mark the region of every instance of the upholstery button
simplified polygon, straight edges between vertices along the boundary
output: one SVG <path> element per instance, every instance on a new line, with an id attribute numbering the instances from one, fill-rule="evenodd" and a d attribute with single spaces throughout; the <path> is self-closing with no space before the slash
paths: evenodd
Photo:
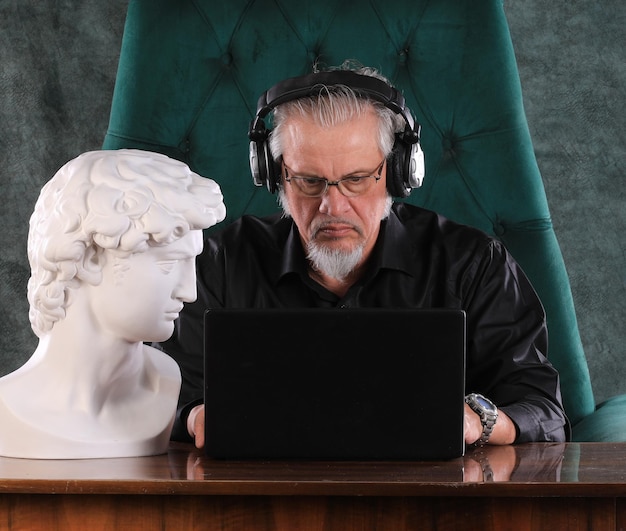
<path id="1" fill-rule="evenodd" d="M 189 138 L 185 138 L 179 143 L 178 148 L 181 153 L 188 154 L 191 150 L 191 142 Z"/>
<path id="2" fill-rule="evenodd" d="M 220 60 L 222 64 L 226 67 L 230 67 L 232 63 L 233 59 L 231 53 L 227 52 L 225 52 L 225 53 L 221 55 Z"/>
<path id="3" fill-rule="evenodd" d="M 495 223 L 493 227 L 494 233 L 496 236 L 500 237 L 504 235 L 506 231 L 505 227 L 502 223 L 498 222 L 496 223 Z"/>
<path id="4" fill-rule="evenodd" d="M 453 138 L 445 136 L 442 139 L 442 151 L 444 159 L 453 159 L 456 155 L 456 144 Z"/>

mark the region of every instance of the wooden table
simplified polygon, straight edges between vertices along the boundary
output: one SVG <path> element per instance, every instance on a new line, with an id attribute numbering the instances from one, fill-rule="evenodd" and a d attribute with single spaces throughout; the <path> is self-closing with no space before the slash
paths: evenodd
<path id="1" fill-rule="evenodd" d="M 471 450 L 464 458 L 443 462 L 214 461 L 187 445 L 173 444 L 167 455 L 139 458 L 90 460 L 28 460 L 0 458 L 0 529 L 124 530 L 165 529 L 179 531 L 197 529 L 243 530 L 382 530 L 469 529 L 492 530 L 515 529 L 592 529 L 597 530 L 626 528 L 626 443 L 549 444 L 545 443 Z"/>

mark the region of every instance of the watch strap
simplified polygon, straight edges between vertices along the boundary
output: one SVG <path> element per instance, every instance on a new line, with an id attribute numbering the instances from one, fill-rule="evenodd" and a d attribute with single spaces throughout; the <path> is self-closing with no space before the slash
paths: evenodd
<path id="1" fill-rule="evenodd" d="M 474 444 L 477 446 L 483 446 L 487 444 L 493 430 L 498 417 L 498 411 L 496 406 L 490 400 L 479 394 L 475 393 L 471 393 L 465 397 L 465 401 L 475 413 L 479 415 L 483 429 L 481 436 Z M 480 400 L 490 405 L 490 410 L 481 405 L 479 400 Z"/>

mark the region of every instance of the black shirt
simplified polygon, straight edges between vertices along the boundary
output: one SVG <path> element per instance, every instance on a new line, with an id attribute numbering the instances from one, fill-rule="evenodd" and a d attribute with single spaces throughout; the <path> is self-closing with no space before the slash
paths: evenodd
<path id="1" fill-rule="evenodd" d="M 348 307 L 455 308 L 466 310 L 467 318 L 467 362 L 466 391 L 484 394 L 511 418 L 518 430 L 516 442 L 541 441 L 564 441 L 569 433 L 569 425 L 562 407 L 558 374 L 547 360 L 547 334 L 544 310 L 529 281 L 501 243 L 482 232 L 450 221 L 432 212 L 402 203 L 395 203 L 388 219 L 381 223 L 381 230 L 365 275 L 340 299 L 308 276 L 307 264 L 297 229 L 292 220 L 278 215 L 262 218 L 246 216 L 206 239 L 204 249 L 197 261 L 198 298 L 195 303 L 186 305 L 179 318 L 172 338 L 160 346 L 180 364 L 183 379 L 178 412 L 172 438 L 189 441 L 185 423 L 189 408 L 203 400 L 203 313 L 206 308 Z"/>

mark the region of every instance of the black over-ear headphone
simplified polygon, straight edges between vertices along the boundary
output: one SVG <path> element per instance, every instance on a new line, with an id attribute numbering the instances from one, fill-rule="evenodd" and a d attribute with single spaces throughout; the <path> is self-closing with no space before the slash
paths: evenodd
<path id="1" fill-rule="evenodd" d="M 421 186 L 424 175 L 424 158 L 419 142 L 420 126 L 416 124 L 410 111 L 405 105 L 405 99 L 398 90 L 377 78 L 347 70 L 331 70 L 288 79 L 277 84 L 261 95 L 258 101 L 256 117 L 251 122 L 248 134 L 250 141 L 250 166 L 254 184 L 258 186 L 266 186 L 271 193 L 275 193 L 280 183 L 281 167 L 272 157 L 268 141 L 271 130 L 266 128 L 264 119 L 274 108 L 283 103 L 305 97 L 318 94 L 327 86 L 342 85 L 349 87 L 360 97 L 366 97 L 379 102 L 404 118 L 406 126 L 402 132 L 396 133 L 393 149 L 387 160 L 387 189 L 392 196 L 402 198 L 408 196 L 413 188 Z"/>

